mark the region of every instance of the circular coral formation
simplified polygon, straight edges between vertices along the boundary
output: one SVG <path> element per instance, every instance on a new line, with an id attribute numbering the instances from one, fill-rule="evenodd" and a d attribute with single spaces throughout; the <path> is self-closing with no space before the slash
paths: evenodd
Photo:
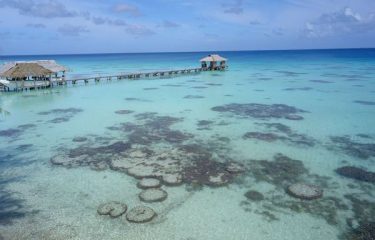
<path id="1" fill-rule="evenodd" d="M 160 180 L 159 180 L 155 178 L 143 178 L 142 180 L 138 182 L 137 187 L 143 189 L 154 188 L 158 188 L 162 185 L 161 184 Z"/>
<path id="2" fill-rule="evenodd" d="M 293 184 L 288 187 L 287 189 L 287 193 L 293 197 L 305 200 L 312 200 L 320 198 L 323 196 L 323 190 L 322 190 L 316 186 L 300 183 L 296 183 L 298 184 Z"/>
<path id="3" fill-rule="evenodd" d="M 109 215 L 113 218 L 116 218 L 120 216 L 126 212 L 127 210 L 127 205 L 119 202 L 115 202 L 114 201 L 110 202 L 99 205 L 97 211 L 99 215 Z"/>
<path id="4" fill-rule="evenodd" d="M 132 176 L 138 179 L 147 178 L 147 177 L 151 178 L 153 177 L 157 177 L 157 176 L 154 166 L 142 165 L 139 165 L 132 167 L 127 170 L 128 175 Z"/>
<path id="5" fill-rule="evenodd" d="M 159 202 L 164 201 L 167 197 L 168 196 L 167 192 L 161 189 L 149 188 L 150 189 L 143 190 L 139 195 L 140 200 L 144 202 L 150 203 L 155 202 Z"/>
<path id="6" fill-rule="evenodd" d="M 138 223 L 143 223 L 151 221 L 156 215 L 156 214 L 153 209 L 150 208 L 145 206 L 136 206 L 127 213 L 126 218 L 129 222 Z"/>
<path id="7" fill-rule="evenodd" d="M 52 164 L 67 167 L 75 167 L 80 166 L 82 162 L 85 162 L 88 156 L 87 155 L 83 155 L 76 157 L 69 157 L 69 156 L 65 154 L 60 154 L 62 155 L 57 155 L 53 156 L 50 160 Z"/>
<path id="8" fill-rule="evenodd" d="M 52 157 L 50 161 L 51 161 L 52 164 L 57 165 L 64 165 L 68 162 L 70 161 L 68 159 L 67 161 L 67 156 L 61 155 L 56 155 Z"/>
<path id="9" fill-rule="evenodd" d="M 182 183 L 182 176 L 179 174 L 167 174 L 162 176 L 162 180 L 164 184 L 170 186 L 174 186 L 181 185 Z"/>

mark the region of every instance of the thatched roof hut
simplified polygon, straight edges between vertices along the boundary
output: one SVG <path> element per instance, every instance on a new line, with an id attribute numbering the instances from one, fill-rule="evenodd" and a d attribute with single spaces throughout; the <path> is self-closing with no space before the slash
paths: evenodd
<path id="1" fill-rule="evenodd" d="M 226 62 L 227 60 L 228 59 L 224 58 L 217 54 L 211 54 L 213 55 L 209 55 L 206 57 L 201 59 L 200 62 Z"/>
<path id="2" fill-rule="evenodd" d="M 1 73 L 1 76 L 9 78 L 24 78 L 30 76 L 47 76 L 51 74 L 53 74 L 53 72 L 35 63 L 17 63 L 15 66 L 6 71 Z"/>
<path id="3" fill-rule="evenodd" d="M 212 70 L 210 71 L 219 70 L 224 70 L 228 67 L 226 65 L 227 59 L 217 54 L 211 54 L 213 55 L 208 55 L 208 56 L 203 58 L 200 60 L 202 67 L 203 70 Z M 207 66 L 207 63 L 209 63 L 209 66 Z M 218 62 L 220 63 L 218 66 Z"/>
<path id="4" fill-rule="evenodd" d="M 0 68 L 0 77 L 11 78 L 16 79 L 28 77 L 37 77 L 48 76 L 53 74 L 57 74 L 59 72 L 64 72 L 69 70 L 63 66 L 59 65 L 53 60 L 40 60 L 38 61 L 29 61 L 11 62 L 3 64 Z"/>

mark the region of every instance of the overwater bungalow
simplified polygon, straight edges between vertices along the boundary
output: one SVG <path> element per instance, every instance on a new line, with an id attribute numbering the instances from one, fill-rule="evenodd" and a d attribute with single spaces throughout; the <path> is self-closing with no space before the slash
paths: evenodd
<path id="1" fill-rule="evenodd" d="M 54 60 L 39 60 L 37 61 L 25 61 L 11 62 L 3 64 L 0 68 L 0 88 L 6 91 L 10 91 L 28 89 L 44 88 L 52 86 L 53 83 L 63 83 L 65 79 L 65 73 L 68 69 L 65 67 L 56 63 Z"/>
<path id="2" fill-rule="evenodd" d="M 200 60 L 202 69 L 205 70 L 215 71 L 216 70 L 225 70 L 227 67 L 226 62 L 227 64 L 227 59 L 222 57 L 221 56 L 216 54 L 211 54 L 213 55 L 208 55 L 208 56 Z"/>

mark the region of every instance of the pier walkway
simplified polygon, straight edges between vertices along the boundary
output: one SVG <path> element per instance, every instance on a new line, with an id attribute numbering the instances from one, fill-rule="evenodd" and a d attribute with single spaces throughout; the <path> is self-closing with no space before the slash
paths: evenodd
<path id="1" fill-rule="evenodd" d="M 126 79 L 131 80 L 153 78 L 174 77 L 174 76 L 198 73 L 209 70 L 206 68 L 187 68 L 189 69 L 175 70 L 153 71 L 151 72 L 123 73 L 115 75 L 110 75 L 87 77 L 69 79 L 61 78 L 46 80 L 38 80 L 16 81 L 0 80 L 0 91 L 21 91 L 35 89 L 40 89 L 47 88 L 60 85 L 75 85 L 78 83 L 82 82 L 86 84 L 90 82 L 99 82 L 103 80 L 109 81 L 114 80 L 121 80 Z"/>

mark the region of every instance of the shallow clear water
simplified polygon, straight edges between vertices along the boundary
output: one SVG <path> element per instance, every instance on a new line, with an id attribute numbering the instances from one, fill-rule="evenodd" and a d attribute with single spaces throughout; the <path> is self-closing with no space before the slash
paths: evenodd
<path id="1" fill-rule="evenodd" d="M 219 53 L 229 59 L 229 70 L 224 72 L 207 72 L 171 78 L 144 80 L 125 80 L 18 93 L 0 93 L 0 144 L 0 239 L 273 239 L 351 239 L 354 229 L 375 221 L 374 175 L 375 169 L 375 131 L 373 127 L 375 116 L 375 50 L 355 50 L 236 52 Z M 207 53 L 171 53 L 167 54 L 132 54 L 0 57 L 0 63 L 11 60 L 54 59 L 72 69 L 67 77 L 165 69 L 175 69 L 199 66 L 198 60 Z M 165 202 L 145 203 L 139 200 L 138 180 L 128 172 L 114 167 L 114 160 L 131 161 L 132 167 L 143 166 L 163 151 L 166 159 L 178 159 L 178 166 L 164 166 L 179 174 L 183 183 L 176 186 L 161 186 L 169 194 Z M 127 203 L 129 210 L 137 205 L 150 206 L 158 215 L 151 221 L 143 224 L 129 223 L 124 215 L 118 218 L 99 215 L 97 209 L 99 205 L 111 201 Z M 313 184 L 323 190 L 323 197 L 315 200 L 301 200 L 289 195 L 284 189 L 295 183 Z M 344 165 L 367 170 L 365 181 L 349 173 L 352 178 L 338 174 L 336 170 Z M 50 159 L 56 155 L 67 158 L 73 154 L 86 157 L 64 166 L 53 164 Z M 235 162 L 243 171 L 238 174 L 229 173 L 226 167 Z M 141 158 L 129 157 L 129 153 L 135 149 L 148 153 Z M 113 147 L 113 143 L 129 143 L 131 149 Z M 224 175 L 217 187 L 208 180 Z M 301 120 L 289 120 L 291 115 L 302 116 Z M 72 140 L 77 137 L 85 137 L 85 141 Z M 185 146 L 192 146 L 189 151 L 181 151 Z M 117 110 L 131 110 L 118 115 Z"/>

